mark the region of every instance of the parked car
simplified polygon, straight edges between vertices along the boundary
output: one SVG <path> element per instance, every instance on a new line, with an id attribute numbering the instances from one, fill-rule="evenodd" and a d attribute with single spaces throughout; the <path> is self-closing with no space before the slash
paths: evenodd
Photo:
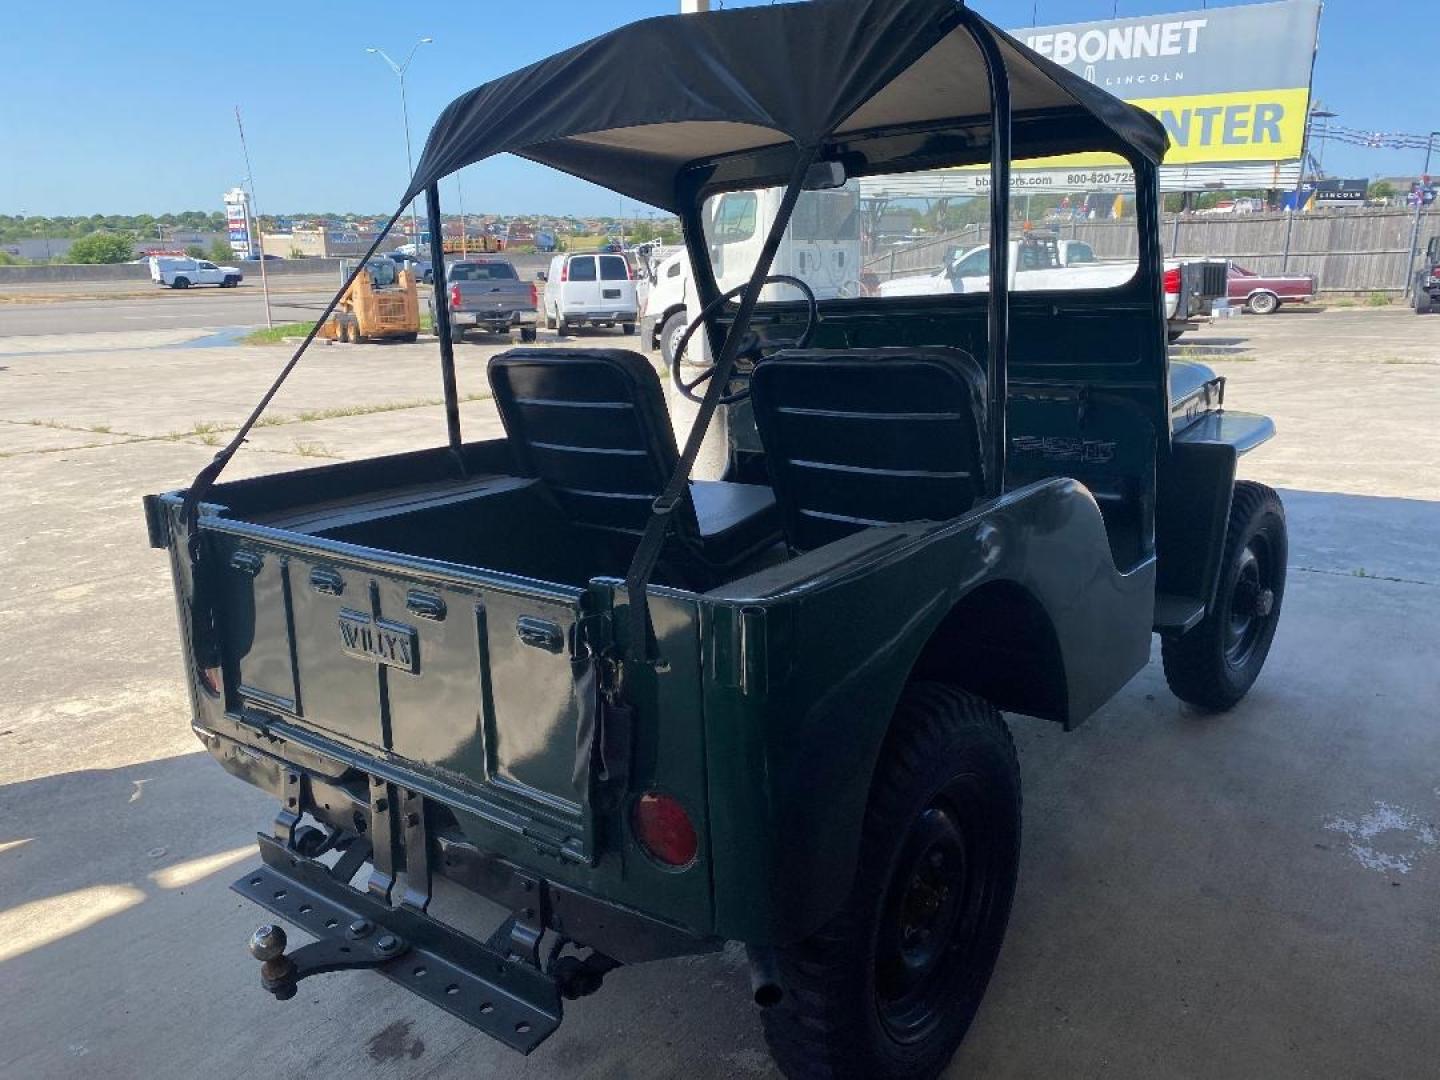
<path id="1" fill-rule="evenodd" d="M 398 270 L 409 269 L 414 275 L 416 280 L 428 284 L 433 284 L 434 278 L 433 265 L 430 259 L 424 258 L 409 252 L 395 250 L 385 255 L 395 263 Z"/>
<path id="2" fill-rule="evenodd" d="M 632 270 L 623 255 L 607 253 L 586 253 L 582 254 L 557 254 L 551 261 L 548 271 L 536 276 L 545 283 L 545 321 L 548 328 L 558 329 L 562 335 L 582 325 L 613 327 L 619 323 L 625 334 L 633 334 L 638 317 L 638 298 Z"/>
<path id="3" fill-rule="evenodd" d="M 1417 274 L 1414 284 L 1412 303 L 1417 314 L 1428 314 L 1440 307 L 1440 236 L 1432 236 L 1427 242 L 1421 269 Z"/>
<path id="4" fill-rule="evenodd" d="M 1310 302 L 1317 292 L 1318 278 L 1311 274 L 1290 274 L 1260 275 L 1231 261 L 1228 268 L 1228 299 L 1232 305 L 1242 305 L 1246 311 L 1256 314 L 1272 314 L 1284 303 Z"/>
<path id="5" fill-rule="evenodd" d="M 507 333 L 518 328 L 523 343 L 535 341 L 538 316 L 538 292 L 535 283 L 522 281 L 511 263 L 505 260 L 488 258 L 453 263 L 446 269 L 452 341 L 461 341 L 468 329 L 476 328 L 498 333 Z"/>
<path id="6" fill-rule="evenodd" d="M 175 289 L 184 289 L 197 285 L 215 285 L 223 288 L 236 287 L 243 279 L 243 273 L 237 267 L 219 266 L 207 260 L 184 257 L 152 257 L 148 260 L 152 282 Z"/>
<path id="7" fill-rule="evenodd" d="M 261 256 L 257 254 L 252 254 L 244 257 L 241 261 L 252 262 L 257 262 L 261 261 Z M 263 257 L 264 261 L 281 261 L 282 257 L 274 254 L 266 253 Z"/>

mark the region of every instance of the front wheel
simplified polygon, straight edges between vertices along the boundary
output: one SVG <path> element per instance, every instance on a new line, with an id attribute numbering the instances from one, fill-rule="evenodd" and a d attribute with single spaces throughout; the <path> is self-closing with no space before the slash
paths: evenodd
<path id="1" fill-rule="evenodd" d="M 1288 553 L 1288 539 L 1283 505 L 1276 491 L 1258 483 L 1242 481 L 1235 484 L 1216 596 L 1204 620 L 1182 636 L 1162 640 L 1162 660 L 1167 682 L 1178 698 L 1210 711 L 1225 711 L 1239 702 L 1255 682 L 1267 658 L 1277 625 L 1284 591 Z"/>
<path id="2" fill-rule="evenodd" d="M 671 315 L 665 320 L 658 335 L 661 354 L 667 368 L 673 367 L 675 350 L 681 339 L 689 322 L 683 310 Z"/>
<path id="3" fill-rule="evenodd" d="M 813 936 L 776 954 L 785 996 L 762 1015 L 766 1040 L 783 1073 L 792 1078 L 891 1080 L 936 1077 L 950 1060 L 976 1015 L 1003 940 L 1016 880 L 1021 828 L 1020 776 L 1012 739 L 998 711 L 983 699 L 942 683 L 914 683 L 903 694 L 873 779 L 854 882 L 842 908 Z"/>
<path id="4" fill-rule="evenodd" d="M 1271 293 L 1260 292 L 1252 295 L 1248 300 L 1246 307 L 1251 313 L 1259 315 L 1268 315 L 1273 313 L 1279 308 L 1280 304 L 1278 297 Z"/>
<path id="5" fill-rule="evenodd" d="M 628 336 L 635 334 L 635 323 L 627 322 L 622 324 L 621 323 L 622 333 Z"/>

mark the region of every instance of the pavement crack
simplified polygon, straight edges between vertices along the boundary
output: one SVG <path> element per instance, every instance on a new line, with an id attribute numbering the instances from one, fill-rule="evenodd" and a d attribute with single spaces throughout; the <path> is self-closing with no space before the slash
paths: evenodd
<path id="1" fill-rule="evenodd" d="M 1440 587 L 1440 582 L 1414 579 L 1368 572 L 1361 568 L 1350 570 L 1341 570 L 1317 567 L 1296 566 L 1292 565 L 1289 569 L 1295 572 L 1316 574 L 1346 578 L 1418 585 L 1432 587 Z"/>

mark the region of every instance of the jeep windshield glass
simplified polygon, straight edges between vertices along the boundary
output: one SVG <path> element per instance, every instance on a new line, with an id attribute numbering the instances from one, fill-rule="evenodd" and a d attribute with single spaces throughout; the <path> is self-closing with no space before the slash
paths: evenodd
<path id="1" fill-rule="evenodd" d="M 862 177 L 837 190 L 802 192 L 769 272 L 803 279 L 819 300 L 987 292 L 989 286 L 991 201 L 985 171 L 944 167 L 907 173 Z M 1010 199 L 1010 290 L 1020 292 L 1119 288 L 1132 279 L 1138 268 L 1137 193 L 1133 173 L 1122 165 L 1097 170 L 1094 153 L 1049 157 L 1041 163 L 1018 162 Z M 706 200 L 701 217 L 705 232 L 705 250 L 721 292 L 748 281 L 783 192 L 775 187 L 717 193 Z M 794 286 L 770 285 L 761 297 L 763 302 L 798 300 Z"/>

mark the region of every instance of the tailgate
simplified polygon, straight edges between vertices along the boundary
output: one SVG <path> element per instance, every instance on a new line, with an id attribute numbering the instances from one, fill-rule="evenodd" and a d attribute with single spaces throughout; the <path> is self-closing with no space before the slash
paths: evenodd
<path id="1" fill-rule="evenodd" d="M 460 282 L 462 309 L 482 314 L 508 314 L 518 309 L 531 308 L 529 283 L 515 281 L 497 281 L 493 282 Z"/>
<path id="2" fill-rule="evenodd" d="M 586 862 L 592 853 L 590 808 L 575 778 L 580 709 L 570 662 L 583 590 L 482 574 L 451 574 L 395 556 L 379 562 L 327 541 L 246 537 L 252 527 L 224 523 L 205 526 L 214 547 L 227 700 L 230 711 L 255 714 L 352 750 L 357 768 L 413 772 L 447 788 L 438 796 L 556 852 Z"/>

